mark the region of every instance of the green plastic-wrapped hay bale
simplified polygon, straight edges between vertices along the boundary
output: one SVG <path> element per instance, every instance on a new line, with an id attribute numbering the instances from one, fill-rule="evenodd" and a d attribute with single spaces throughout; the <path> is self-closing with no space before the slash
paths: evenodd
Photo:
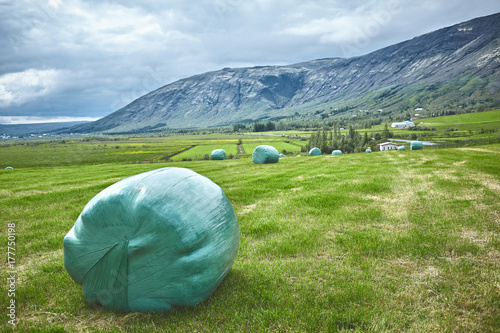
<path id="1" fill-rule="evenodd" d="M 332 153 L 332 155 L 342 155 L 342 151 L 340 150 L 333 150 Z"/>
<path id="2" fill-rule="evenodd" d="M 279 157 L 286 157 L 286 155 L 281 153 L 280 152 Z"/>
<path id="3" fill-rule="evenodd" d="M 365 151 L 365 153 L 372 153 L 372 150 L 369 148 L 368 147 Z"/>
<path id="4" fill-rule="evenodd" d="M 225 160 L 226 158 L 226 154 L 225 150 L 221 149 L 216 149 L 211 152 L 211 159 L 214 160 Z"/>
<path id="5" fill-rule="evenodd" d="M 405 146 L 400 146 L 396 149 L 399 151 L 403 151 L 406 150 Z"/>
<path id="6" fill-rule="evenodd" d="M 321 155 L 321 150 L 319 148 L 315 147 L 311 149 L 310 148 L 309 155 L 312 156 L 317 156 Z"/>
<path id="7" fill-rule="evenodd" d="M 166 311 L 174 305 L 194 305 L 206 299 L 218 286 L 229 271 L 236 257 L 239 245 L 240 229 L 233 208 L 220 187 L 209 179 L 188 169 L 168 167 L 132 176 L 110 186 L 94 197 L 84 208 L 73 227 L 64 238 L 64 262 L 66 270 L 75 282 L 82 285 L 84 296 L 88 303 L 125 311 Z"/>
<path id="8" fill-rule="evenodd" d="M 261 145 L 257 147 L 253 150 L 252 157 L 253 162 L 257 164 L 272 163 L 277 163 L 279 160 L 279 152 L 274 147 L 267 145 Z"/>
<path id="9" fill-rule="evenodd" d="M 423 149 L 423 143 L 420 141 L 412 141 L 410 144 L 410 150 L 419 150 Z"/>

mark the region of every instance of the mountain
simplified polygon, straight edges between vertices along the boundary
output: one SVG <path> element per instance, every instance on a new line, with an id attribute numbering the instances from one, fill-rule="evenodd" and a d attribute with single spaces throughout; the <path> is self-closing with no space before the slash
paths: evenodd
<path id="1" fill-rule="evenodd" d="M 248 68 L 227 68 L 190 77 L 164 86 L 141 97 L 119 110 L 97 121 L 72 128 L 72 132 L 110 132 L 148 131 L 177 128 L 194 128 L 227 125 L 262 120 L 275 120 L 325 109 L 352 112 L 362 109 L 380 109 L 397 114 L 409 111 L 416 107 L 437 110 L 455 109 L 459 105 L 485 103 L 489 106 L 500 106 L 500 12 L 445 28 L 399 43 L 359 57 L 322 59 L 284 66 L 264 66 Z"/>

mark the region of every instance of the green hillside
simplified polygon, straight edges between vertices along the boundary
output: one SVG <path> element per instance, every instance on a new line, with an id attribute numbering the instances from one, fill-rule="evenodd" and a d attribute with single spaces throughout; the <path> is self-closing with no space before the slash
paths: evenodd
<path id="1" fill-rule="evenodd" d="M 445 130 L 451 127 L 461 130 L 479 131 L 482 129 L 500 129 L 500 109 L 496 110 L 483 112 L 463 114 L 428 118 L 420 120 L 427 127 L 433 127 L 439 130 Z"/>

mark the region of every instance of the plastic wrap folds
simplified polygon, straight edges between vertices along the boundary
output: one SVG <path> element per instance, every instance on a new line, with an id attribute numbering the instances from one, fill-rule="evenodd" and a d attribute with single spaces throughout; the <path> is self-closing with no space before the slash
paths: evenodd
<path id="1" fill-rule="evenodd" d="M 207 298 L 223 280 L 234 262 L 239 246 L 240 230 L 233 208 L 220 187 L 207 178 L 185 168 L 162 168 L 127 178 L 107 188 L 94 197 L 84 208 L 73 227 L 64 238 L 64 263 L 66 269 L 75 282 L 81 284 L 85 298 L 88 303 L 126 311 L 166 311 L 174 305 L 194 305 Z"/>

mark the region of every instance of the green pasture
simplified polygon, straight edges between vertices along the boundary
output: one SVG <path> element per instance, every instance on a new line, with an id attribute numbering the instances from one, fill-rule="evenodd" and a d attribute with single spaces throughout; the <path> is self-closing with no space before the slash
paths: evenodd
<path id="1" fill-rule="evenodd" d="M 152 331 L 191 332 L 498 332 L 500 328 L 500 180 L 500 144 L 450 149 L 431 149 L 381 152 L 335 156 L 287 157 L 274 164 L 254 164 L 250 159 L 180 162 L 120 163 L 116 160 L 106 161 L 107 156 L 134 156 L 124 152 L 146 150 L 142 142 L 133 148 L 102 148 L 90 163 L 81 163 L 83 158 L 69 160 L 50 145 L 38 145 L 17 156 L 19 167 L 12 170 L 0 169 L 0 210 L 2 214 L 1 232 L 6 250 L 8 224 L 15 224 L 16 282 L 16 332 L 148 332 Z M 72 281 L 64 268 L 63 239 L 88 201 L 106 187 L 126 177 L 154 169 L 169 166 L 186 167 L 208 177 L 221 186 L 234 208 L 241 228 L 241 242 L 238 255 L 230 272 L 218 289 L 205 301 L 193 307 L 178 307 L 168 313 L 126 313 L 91 307 L 85 302 L 81 287 Z M 5 307 L 10 300 L 5 282 L 0 297 L 4 313 L 0 330 L 11 331 Z M 31 156 L 36 153 L 50 167 L 33 164 Z M 151 147 L 151 155 L 168 151 L 162 138 L 157 151 Z M 7 252 L 1 266 L 3 277 L 7 276 Z M 125 154 L 109 155 L 105 153 L 121 151 Z"/>
<path id="2" fill-rule="evenodd" d="M 308 131 L 288 130 L 283 131 L 277 130 L 276 131 L 272 131 L 260 132 L 254 133 L 254 135 L 268 135 L 279 136 L 283 136 L 283 133 L 285 136 L 300 137 L 307 137 L 316 131 Z M 248 134 L 250 133 L 245 133 Z"/>
<path id="3" fill-rule="evenodd" d="M 151 160 L 158 156 L 168 155 L 173 154 L 190 146 L 174 144 L 167 142 L 160 142 L 152 143 L 147 141 L 139 143 L 126 139 L 119 141 L 111 141 L 89 142 L 80 140 L 64 142 L 60 141 L 42 141 L 36 142 L 16 141 L 0 144 L 0 167 L 3 168 L 10 166 L 17 168 L 88 164 L 117 163 L 131 163 Z"/>
<path id="4" fill-rule="evenodd" d="M 225 150 L 227 156 L 231 154 L 236 155 L 237 153 L 237 143 L 231 144 L 222 144 L 202 145 L 196 146 L 188 150 L 173 157 L 173 159 L 194 158 L 200 159 L 204 157 L 205 154 L 211 155 L 211 152 L 216 149 L 221 149 Z"/>
<path id="5" fill-rule="evenodd" d="M 252 154 L 253 151 L 257 146 L 265 144 L 266 145 L 272 146 L 276 149 L 281 153 L 284 149 L 288 152 L 300 152 L 301 146 L 298 142 L 301 142 L 297 140 L 289 143 L 283 141 L 263 142 L 265 143 L 260 142 L 244 143 L 243 145 L 244 149 L 247 154 Z M 303 141 L 302 142 L 306 143 L 308 142 Z"/>
<path id="6" fill-rule="evenodd" d="M 481 128 L 488 129 L 500 129 L 500 110 L 496 110 L 492 111 L 446 116 L 432 118 L 428 118 L 420 120 L 427 127 L 444 130 L 450 127 L 460 130 L 465 130 L 480 131 Z"/>
<path id="7" fill-rule="evenodd" d="M 0 168 L 3 169 L 8 166 L 16 168 L 37 167 L 113 163 L 129 163 L 156 162 L 168 157 L 173 160 L 192 159 L 201 159 L 206 154 L 210 154 L 215 149 L 224 149 L 227 155 L 232 154 L 237 155 L 237 144 L 241 139 L 247 154 L 251 154 L 256 146 L 264 144 L 275 146 L 281 152 L 284 148 L 288 151 L 300 151 L 300 147 L 308 142 L 279 136 L 261 135 L 219 134 L 201 134 L 199 135 L 176 135 L 153 138 L 146 137 L 142 138 L 130 137 L 91 140 L 83 138 L 72 140 L 48 140 L 50 139 L 27 141 L 6 141 L 0 143 Z"/>
<path id="8" fill-rule="evenodd" d="M 392 123 L 387 123 L 391 132 L 397 135 L 410 135 L 414 133 L 418 135 L 432 135 L 432 140 L 446 140 L 452 137 L 462 137 L 458 139 L 475 139 L 487 137 L 488 136 L 480 133 L 481 129 L 488 130 L 497 130 L 496 135 L 499 136 L 500 124 L 500 109 L 498 110 L 474 113 L 435 117 L 429 118 L 418 119 L 413 122 L 417 125 L 417 130 L 394 129 L 390 128 Z M 383 132 L 386 123 L 380 125 L 376 125 L 369 129 L 363 129 L 357 130 L 361 133 L 368 132 L 368 133 L 377 132 Z M 418 131 L 421 121 L 425 127 L 431 129 L 435 127 L 436 131 Z M 448 131 L 451 127 L 454 131 L 452 132 Z M 491 137 L 496 134 L 490 134 Z"/>
<path id="9" fill-rule="evenodd" d="M 255 134 L 257 135 L 227 135 L 219 136 L 220 140 L 213 138 L 205 142 L 197 140 L 193 141 L 194 147 L 172 157 L 173 160 L 180 160 L 189 158 L 194 159 L 201 159 L 206 154 L 210 155 L 213 149 L 224 149 L 227 155 L 233 154 L 234 155 L 239 154 L 237 147 L 237 145 L 240 139 L 246 155 L 251 155 L 255 148 L 260 145 L 269 145 L 274 147 L 281 153 L 284 149 L 288 152 L 299 152 L 301 147 L 308 142 L 279 136 L 263 135 Z M 183 138 L 181 142 L 176 136 L 171 141 L 186 144 Z M 228 137 L 232 139 L 227 139 Z"/>

